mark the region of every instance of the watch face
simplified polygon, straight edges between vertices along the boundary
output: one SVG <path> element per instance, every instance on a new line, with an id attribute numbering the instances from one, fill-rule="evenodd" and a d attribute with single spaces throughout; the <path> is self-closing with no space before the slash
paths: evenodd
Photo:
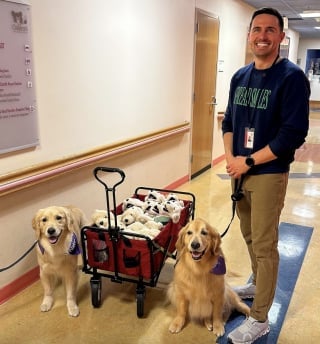
<path id="1" fill-rule="evenodd" d="M 250 167 L 254 166 L 254 159 L 251 157 L 247 157 L 245 163 L 246 161 L 246 164 Z"/>

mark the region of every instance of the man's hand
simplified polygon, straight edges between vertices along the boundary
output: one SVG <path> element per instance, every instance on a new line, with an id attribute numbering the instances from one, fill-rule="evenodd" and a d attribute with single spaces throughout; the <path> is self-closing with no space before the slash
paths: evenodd
<path id="1" fill-rule="evenodd" d="M 245 163 L 246 157 L 242 156 L 238 156 L 236 157 L 229 157 L 229 159 L 227 161 L 226 170 L 230 177 L 237 179 L 241 177 L 241 175 L 246 173 L 250 168 L 250 167 Z"/>

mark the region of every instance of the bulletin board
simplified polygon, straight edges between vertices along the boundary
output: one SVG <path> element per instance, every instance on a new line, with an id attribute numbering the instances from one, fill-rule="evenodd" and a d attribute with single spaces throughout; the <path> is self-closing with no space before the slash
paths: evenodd
<path id="1" fill-rule="evenodd" d="M 35 90 L 32 48 L 32 43 L 30 6 L 23 3 L 0 0 L 0 154 L 23 149 L 35 146 L 39 144 L 37 121 L 37 111 Z"/>

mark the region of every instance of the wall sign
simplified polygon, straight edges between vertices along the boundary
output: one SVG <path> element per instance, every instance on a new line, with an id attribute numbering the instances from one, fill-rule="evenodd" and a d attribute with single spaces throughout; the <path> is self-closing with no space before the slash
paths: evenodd
<path id="1" fill-rule="evenodd" d="M 0 153 L 4 153 L 23 149 L 35 146 L 39 144 L 37 120 L 37 112 L 35 91 L 31 31 L 31 10 L 30 6 L 25 4 L 0 0 Z"/>

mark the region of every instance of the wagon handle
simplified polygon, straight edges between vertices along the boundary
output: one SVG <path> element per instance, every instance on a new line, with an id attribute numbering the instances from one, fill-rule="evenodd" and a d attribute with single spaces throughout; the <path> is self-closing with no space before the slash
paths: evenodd
<path id="1" fill-rule="evenodd" d="M 122 170 L 118 168 L 104 167 L 96 167 L 93 172 L 95 177 L 99 183 L 100 183 L 104 186 L 106 195 L 107 210 L 108 214 L 111 210 L 112 211 L 116 214 L 116 206 L 117 208 L 116 199 L 116 187 L 123 182 L 125 178 L 125 174 Z M 120 180 L 112 185 L 113 186 L 108 186 L 104 180 L 100 177 L 98 175 L 99 172 L 108 173 L 118 173 L 120 176 Z M 115 229 L 116 229 L 113 234 L 114 237 L 117 237 L 117 218 L 115 215 Z M 110 230 L 111 228 L 111 221 L 109 216 L 108 218 L 108 223 Z M 111 202 L 112 204 L 113 209 L 111 209 Z"/>
<path id="2" fill-rule="evenodd" d="M 118 168 L 106 167 L 96 167 L 94 170 L 94 175 L 97 180 L 102 184 L 103 184 L 105 188 L 107 191 L 111 191 L 115 189 L 117 186 L 123 182 L 125 178 L 125 174 L 122 170 Z M 107 173 L 116 173 L 120 174 L 121 178 L 121 180 L 113 185 L 114 186 L 108 187 L 108 186 L 98 175 L 98 173 L 101 171 Z"/>

